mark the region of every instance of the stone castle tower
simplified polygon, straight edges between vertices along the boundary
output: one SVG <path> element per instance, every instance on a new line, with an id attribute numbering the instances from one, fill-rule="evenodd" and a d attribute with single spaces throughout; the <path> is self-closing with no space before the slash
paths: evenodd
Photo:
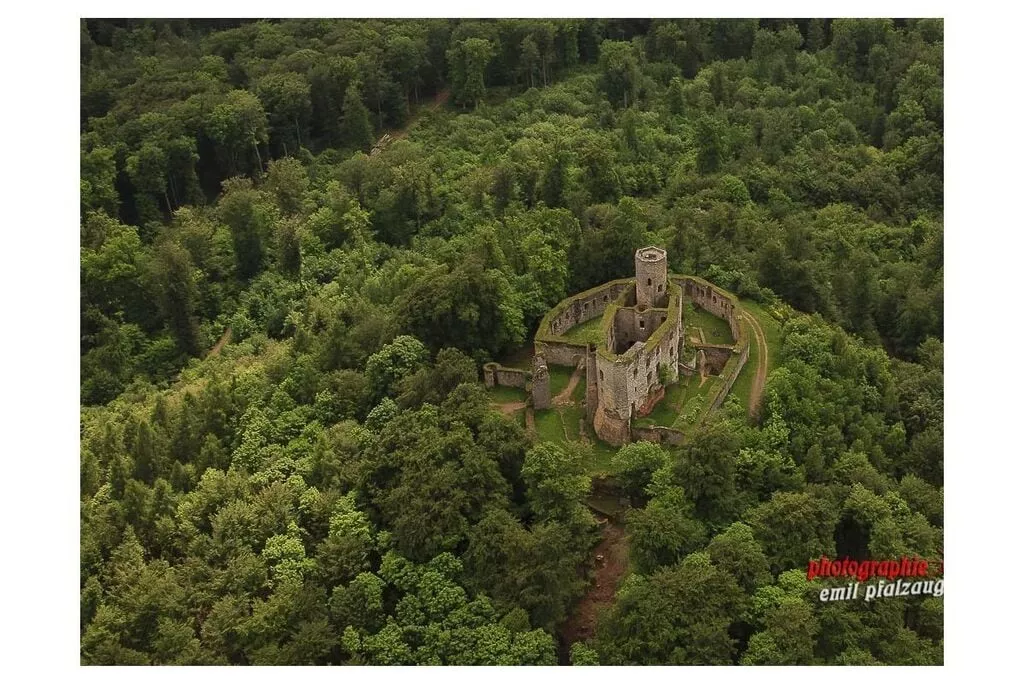
<path id="1" fill-rule="evenodd" d="M 682 298 L 678 285 L 669 283 L 666 251 L 649 245 L 635 251 L 635 278 L 632 288 L 618 301 L 607 304 L 617 308 L 605 331 L 605 342 L 600 348 L 588 351 L 588 416 L 591 416 L 591 397 L 596 394 L 596 404 L 593 409 L 593 426 L 598 437 L 610 444 L 619 445 L 631 441 L 631 425 L 633 420 L 647 415 L 664 396 L 666 384 L 678 379 L 679 347 L 683 337 Z"/>
<path id="2" fill-rule="evenodd" d="M 639 249 L 635 252 L 636 301 L 638 309 L 661 308 L 667 306 L 668 296 L 668 285 L 667 256 L 665 250 L 652 246 Z"/>

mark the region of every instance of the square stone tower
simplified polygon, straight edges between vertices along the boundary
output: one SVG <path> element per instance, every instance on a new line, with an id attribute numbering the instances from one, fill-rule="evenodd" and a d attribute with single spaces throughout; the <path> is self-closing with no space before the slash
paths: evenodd
<path id="1" fill-rule="evenodd" d="M 636 291 L 636 302 L 638 310 L 644 310 L 650 308 L 662 308 L 667 306 L 668 298 L 667 257 L 665 250 L 651 246 L 638 249 L 635 253 Z"/>

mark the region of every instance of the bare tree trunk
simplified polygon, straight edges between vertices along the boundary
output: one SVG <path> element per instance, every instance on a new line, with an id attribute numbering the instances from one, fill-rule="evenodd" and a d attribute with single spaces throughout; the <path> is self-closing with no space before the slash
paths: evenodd
<path id="1" fill-rule="evenodd" d="M 253 146 L 257 156 L 260 173 L 262 173 L 264 169 L 263 168 L 262 159 L 258 148 L 258 144 L 254 139 Z"/>

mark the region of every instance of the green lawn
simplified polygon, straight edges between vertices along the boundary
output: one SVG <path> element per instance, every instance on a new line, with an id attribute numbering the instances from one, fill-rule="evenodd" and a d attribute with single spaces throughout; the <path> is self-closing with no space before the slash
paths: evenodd
<path id="1" fill-rule="evenodd" d="M 563 429 L 562 421 L 557 409 L 548 409 L 544 410 L 535 410 L 534 416 L 535 429 L 540 440 L 549 442 L 560 443 L 565 443 L 565 435 Z"/>
<path id="2" fill-rule="evenodd" d="M 705 397 L 721 382 L 715 377 L 709 377 L 701 387 L 699 376 L 686 377 L 681 375 L 678 383 L 669 386 L 664 397 L 646 417 L 636 420 L 636 424 L 640 426 L 656 426 L 671 427 L 682 430 L 692 422 L 683 418 L 693 412 L 693 406 L 702 406 L 706 403 L 700 397 Z"/>
<path id="3" fill-rule="evenodd" d="M 551 409 L 534 411 L 535 430 L 540 441 L 562 444 L 567 443 L 566 434 L 573 442 L 583 437 L 591 443 L 584 464 L 587 473 L 593 476 L 612 474 L 611 460 L 618 449 L 599 441 L 593 431 L 592 426 L 584 423 L 583 434 L 580 433 L 580 420 L 585 418 L 585 408 L 580 402 L 571 405 L 555 407 Z"/>
<path id="4" fill-rule="evenodd" d="M 550 391 L 552 398 L 558 395 L 568 386 L 573 370 L 570 368 L 562 366 L 555 366 L 549 365 Z"/>
<path id="5" fill-rule="evenodd" d="M 685 431 L 698 422 L 708 403 L 710 395 L 721 385 L 721 379 L 714 376 L 708 377 L 701 386 L 699 376 L 688 377 L 683 397 L 682 408 L 676 420 L 671 426 L 681 431 Z"/>
<path id="6" fill-rule="evenodd" d="M 698 327 L 703 330 L 705 342 L 711 344 L 732 344 L 733 341 L 729 324 L 724 320 L 719 318 L 696 306 L 691 302 L 687 302 L 683 314 L 684 324 L 688 327 Z"/>
<path id="7" fill-rule="evenodd" d="M 587 436 L 591 444 L 590 452 L 584 464 L 588 473 L 592 476 L 609 475 L 613 473 L 611 461 L 618 449 L 599 440 L 596 436 L 591 425 L 586 425 Z"/>
<path id="8" fill-rule="evenodd" d="M 574 405 L 562 406 L 558 408 L 565 430 L 571 439 L 576 440 L 580 439 L 580 420 L 585 418 L 585 410 L 581 405 L 573 404 Z"/>
<path id="9" fill-rule="evenodd" d="M 753 331 L 748 323 L 741 321 L 741 324 L 745 330 L 750 340 L 750 347 L 748 360 L 740 372 L 732 388 L 731 393 L 737 396 L 745 408 L 749 405 L 750 395 L 760 356 L 758 346 Z"/>
<path id="10" fill-rule="evenodd" d="M 576 403 L 581 405 L 585 402 L 587 382 L 585 372 L 582 372 L 579 380 L 571 395 L 571 399 Z"/>
<path id="11" fill-rule="evenodd" d="M 749 300 L 742 300 L 740 305 L 758 321 L 764 333 L 769 356 L 768 361 L 768 373 L 777 363 L 778 355 L 781 349 L 781 323 L 769 314 L 767 310 L 761 305 Z"/>
<path id="12" fill-rule="evenodd" d="M 673 424 L 678 416 L 679 409 L 682 405 L 686 390 L 685 383 L 688 378 L 682 377 L 680 382 L 670 385 L 666 390 L 665 396 L 655 407 L 650 414 L 646 416 L 646 420 L 655 425 L 668 427 Z"/>
<path id="13" fill-rule="evenodd" d="M 600 344 L 603 338 L 601 331 L 601 326 L 602 316 L 599 316 L 569 329 L 561 336 L 572 342 L 579 343 L 591 343 Z"/>
<path id="14" fill-rule="evenodd" d="M 514 387 L 496 386 L 487 389 L 490 400 L 497 403 L 509 403 L 513 402 L 526 401 L 527 396 L 525 390 Z"/>

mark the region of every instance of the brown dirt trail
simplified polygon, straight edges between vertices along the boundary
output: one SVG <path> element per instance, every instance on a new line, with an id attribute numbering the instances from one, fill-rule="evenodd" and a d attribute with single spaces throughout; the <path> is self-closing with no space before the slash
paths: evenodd
<path id="1" fill-rule="evenodd" d="M 598 617 L 602 609 L 613 603 L 619 582 L 628 569 L 628 537 L 622 527 L 608 521 L 603 525 L 601 541 L 593 552 L 594 569 L 592 584 L 588 591 L 576 605 L 572 614 L 559 630 L 563 644 L 567 648 L 574 642 L 589 640 L 596 634 Z"/>
<path id="2" fill-rule="evenodd" d="M 566 387 L 556 396 L 552 400 L 552 405 L 568 405 L 573 403 L 572 394 L 578 384 L 584 373 L 582 365 L 576 367 Z"/>

